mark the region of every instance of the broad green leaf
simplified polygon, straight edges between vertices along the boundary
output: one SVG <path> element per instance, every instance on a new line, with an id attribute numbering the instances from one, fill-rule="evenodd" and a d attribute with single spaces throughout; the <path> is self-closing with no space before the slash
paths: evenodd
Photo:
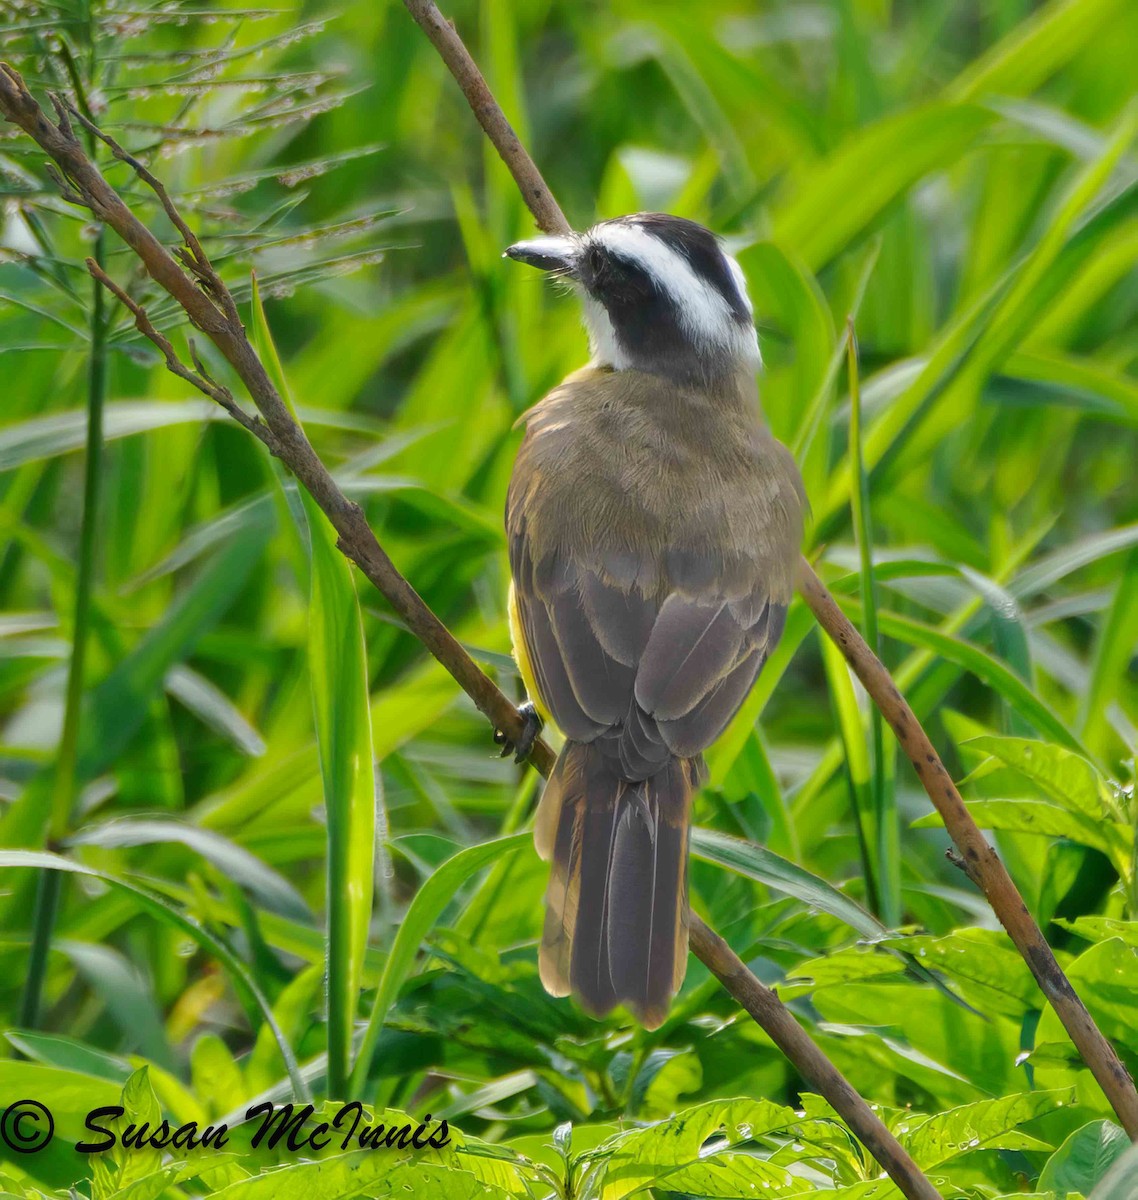
<path id="1" fill-rule="evenodd" d="M 224 1168 L 237 1169 L 238 1156 L 208 1150 L 205 1155 L 192 1155 L 188 1161 L 173 1163 L 138 1179 L 113 1194 L 108 1200 L 156 1200 L 171 1193 L 170 1189 L 179 1184 L 203 1176 L 213 1176 L 221 1174 Z"/>
<path id="2" fill-rule="evenodd" d="M 237 1107 L 248 1093 L 240 1068 L 229 1049 L 217 1034 L 205 1033 L 195 1040 L 190 1057 L 192 1086 L 195 1094 L 208 1103 L 210 1116 L 218 1116 Z"/>
<path id="3" fill-rule="evenodd" d="M 92 1200 L 107 1200 L 121 1190 L 155 1172 L 160 1166 L 163 1156 L 162 1151 L 149 1145 L 133 1148 L 118 1144 L 110 1150 L 92 1155 Z M 104 1124 L 120 1140 L 129 1126 L 134 1125 L 139 1133 L 144 1128 L 150 1131 L 157 1131 L 163 1119 L 161 1108 L 150 1083 L 148 1069 L 143 1066 L 129 1077 L 123 1087 L 121 1099 L 122 1115 Z"/>
<path id="4" fill-rule="evenodd" d="M 1098 770 L 1082 756 L 1052 743 L 1026 739 L 984 735 L 968 739 L 963 745 L 987 752 L 1037 783 L 1051 800 L 1064 807 L 1098 820 L 1110 813 L 1113 806 L 1110 792 Z"/>
<path id="5" fill-rule="evenodd" d="M 748 1200 L 756 1195 L 779 1197 L 789 1196 L 800 1187 L 800 1181 L 783 1166 L 769 1162 L 764 1158 L 746 1151 L 718 1150 L 698 1162 L 662 1174 L 659 1183 L 661 1188 L 677 1194 L 729 1200 Z"/>
<path id="6" fill-rule="evenodd" d="M 1092 944 L 1110 939 L 1117 939 L 1138 950 L 1138 921 L 1094 916 L 1081 916 L 1074 920 L 1060 917 L 1056 918 L 1056 924 L 1071 931 Z"/>
<path id="7" fill-rule="evenodd" d="M 800 962 L 787 972 L 785 982 L 779 986 L 779 995 L 784 1001 L 803 993 L 807 993 L 827 987 L 840 987 L 852 982 L 897 975 L 904 971 L 904 963 L 898 958 L 861 945 L 829 953 L 822 957 Z"/>
<path id="8" fill-rule="evenodd" d="M 1138 992 L 1138 949 L 1117 938 L 1108 938 L 1089 948 L 1066 966 L 1067 977 L 1105 1036 L 1132 1054 L 1138 1053 L 1138 1034 L 1134 1020 L 1134 997 Z M 1040 1020 L 1035 1039 L 1037 1045 L 1068 1042 L 1068 1037 L 1053 1008 L 1048 1004 Z"/>
<path id="9" fill-rule="evenodd" d="M 1122 874 L 1129 875 L 1132 835 L 1127 826 L 1107 820 L 1097 819 L 1042 801 L 1015 799 L 985 799 L 966 802 L 966 807 L 981 828 L 1066 838 L 1102 851 Z M 912 822 L 912 828 L 938 827 L 944 823 L 939 813 L 933 813 Z"/>
<path id="10" fill-rule="evenodd" d="M 452 1161 L 432 1161 L 427 1152 L 394 1152 L 368 1149 L 314 1161 L 292 1162 L 230 1185 L 212 1193 L 219 1200 L 343 1200 L 363 1194 L 376 1198 L 430 1197 L 435 1200 L 495 1200 L 507 1194 L 463 1170 Z"/>
<path id="11" fill-rule="evenodd" d="M 120 1101 L 122 1084 L 82 1072 L 13 1059 L 0 1060 L 0 1087 L 4 1096 L 16 1099 L 27 1097 L 35 1098 L 51 1112 L 56 1124 L 56 1136 L 82 1141 L 86 1114 L 94 1107 L 117 1105 Z"/>
<path id="12" fill-rule="evenodd" d="M 1115 1162 L 1123 1155 L 1130 1145 L 1130 1140 L 1125 1131 L 1111 1121 L 1101 1120 L 1088 1123 L 1071 1134 L 1047 1161 L 1039 1178 L 1040 1190 L 1053 1192 L 1059 1196 L 1072 1192 L 1088 1197 Z"/>
<path id="13" fill-rule="evenodd" d="M 1038 1004 L 1038 988 L 1028 968 L 1002 931 L 962 928 L 943 936 L 917 935 L 889 938 L 883 944 L 912 955 L 924 967 L 943 972 L 961 983 L 979 986 L 983 989 L 978 1005 L 984 1013 L 995 1009 L 1016 1018 Z"/>
<path id="14" fill-rule="evenodd" d="M 1131 1146 L 1116 1160 L 1102 1181 L 1091 1194 L 1088 1200 L 1132 1200 L 1138 1190 L 1138 1146 Z"/>
<path id="15" fill-rule="evenodd" d="M 723 1191 L 717 1190 L 716 1153 L 775 1131 L 793 1131 L 798 1119 L 794 1111 L 769 1101 L 738 1100 L 713 1101 L 683 1111 L 668 1120 L 611 1139 L 600 1150 L 609 1152 L 601 1173 L 600 1200 L 619 1200 L 650 1185 L 671 1191 L 673 1178 L 682 1173 L 686 1180 L 682 1189 L 709 1196 L 738 1196 L 739 1160 L 734 1154 L 724 1162 Z M 752 1158 L 753 1182 L 783 1190 L 789 1182 L 784 1171 Z M 716 1136 L 717 1152 L 709 1153 L 703 1150 L 706 1142 Z"/>
<path id="16" fill-rule="evenodd" d="M 981 1149 L 1022 1148 L 1015 1131 L 1021 1125 L 1065 1105 L 1074 1103 L 1074 1090 L 1054 1090 L 1011 1095 L 962 1106 L 928 1118 L 902 1136 L 902 1143 L 919 1165 L 926 1170 L 938 1167 L 964 1154 Z"/>

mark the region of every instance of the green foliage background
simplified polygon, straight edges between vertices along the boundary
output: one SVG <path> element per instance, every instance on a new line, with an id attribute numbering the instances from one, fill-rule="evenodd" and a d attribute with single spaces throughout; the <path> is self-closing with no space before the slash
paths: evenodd
<path id="1" fill-rule="evenodd" d="M 59 198 L 34 147 L 8 132 L 0 142 L 4 221 L 0 247 L 0 1009 L 9 1028 L 0 1063 L 0 1101 L 36 1095 L 56 1112 L 57 1140 L 41 1154 L 6 1159 L 7 1189 L 64 1188 L 93 1170 L 67 1147 L 95 1103 L 204 1122 L 298 1090 L 449 1119 L 468 1139 L 434 1161 L 393 1154 L 372 1177 L 343 1160 L 296 1181 L 310 1195 L 624 1195 L 885 1197 L 897 1194 L 768 1041 L 694 961 L 671 1020 L 649 1036 L 617 1017 L 600 1024 L 542 993 L 535 970 L 544 874 L 525 833 L 536 777 L 496 758 L 484 721 L 368 588 L 343 570 L 321 523 L 255 442 L 164 370 L 123 312 L 94 302 L 82 258 L 95 252 L 185 350 L 178 312 L 142 281 L 133 258 Z M 1134 759 L 1138 625 L 1138 205 L 1134 68 L 1138 9 L 1127 0 L 659 4 L 481 0 L 448 8 L 572 222 L 656 208 L 693 216 L 726 235 L 748 273 L 766 365 L 761 384 L 766 418 L 803 464 L 824 575 L 895 671 L 1105 1034 L 1138 1067 Z M 60 86 L 163 177 L 248 309 L 263 353 L 273 344 L 305 427 L 406 577 L 506 689 L 521 698 L 505 632 L 502 504 L 521 413 L 586 355 L 573 303 L 499 255 L 532 225 L 434 52 L 399 5 L 358 0 L 245 12 L 227 4 L 7 3 L 0 6 L 1 50 L 37 91 Z M 801 604 L 754 695 L 710 757 L 711 785 L 698 800 L 692 902 L 780 995 L 950 1197 L 1019 1194 L 1132 1196 L 1135 1178 L 1111 1111 L 980 896 L 945 859 L 946 833 Z M 96 1196 L 279 1191 L 268 1156 L 108 1163 L 82 1189 Z M 170 242 L 174 235 L 129 171 L 93 145 L 110 178 Z M 860 455 L 852 454 L 846 319 L 858 330 Z M 374 794 L 379 850 L 369 936 L 367 839 Z M 83 452 L 89 415 L 103 413 L 97 454 Z M 32 945 L 54 928 L 41 979 Z M 253 306 L 249 267 L 257 269 L 266 316 Z"/>

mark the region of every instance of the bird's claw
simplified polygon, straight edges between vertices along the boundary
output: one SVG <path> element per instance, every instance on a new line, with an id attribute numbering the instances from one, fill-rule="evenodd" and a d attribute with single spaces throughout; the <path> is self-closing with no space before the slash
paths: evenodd
<path id="1" fill-rule="evenodd" d="M 518 706 L 518 711 L 523 720 L 522 733 L 515 742 L 502 730 L 494 730 L 494 742 L 502 748 L 500 756 L 504 758 L 513 754 L 514 761 L 520 764 L 528 759 L 536 739 L 543 727 L 543 722 L 532 702 L 528 701 Z"/>

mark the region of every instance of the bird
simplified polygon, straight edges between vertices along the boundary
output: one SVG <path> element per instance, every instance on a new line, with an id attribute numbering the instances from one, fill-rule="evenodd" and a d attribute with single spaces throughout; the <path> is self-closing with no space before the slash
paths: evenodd
<path id="1" fill-rule="evenodd" d="M 762 362 L 743 270 L 711 231 L 690 219 L 659 213 L 640 213 L 602 221 L 584 232 L 541 236 L 511 245 L 504 255 L 566 282 L 580 297 L 592 358 L 521 416 L 525 427 L 508 488 L 505 519 L 511 582 L 507 609 L 515 657 L 528 694 L 523 735 L 506 746 L 525 758 L 544 722 L 552 720 L 566 738 L 538 804 L 534 834 L 537 853 L 551 865 L 538 965 L 542 985 L 553 996 L 573 995 L 587 1013 L 600 1018 L 622 1004 L 649 1031 L 662 1025 L 686 972 L 689 922 L 688 869 L 692 799 L 706 775 L 703 754 L 736 714 L 782 633 L 793 589 L 808 504 L 791 452 L 772 436 L 762 416 L 756 376 Z"/>

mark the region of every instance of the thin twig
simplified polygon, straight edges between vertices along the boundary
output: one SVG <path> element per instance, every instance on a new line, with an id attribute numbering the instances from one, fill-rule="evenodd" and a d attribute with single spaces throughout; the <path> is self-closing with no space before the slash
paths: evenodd
<path id="1" fill-rule="evenodd" d="M 272 449 L 272 437 L 264 423 L 248 413 L 238 404 L 229 390 L 208 377 L 191 343 L 191 355 L 198 371 L 190 370 L 180 361 L 172 344 L 153 324 L 144 308 L 120 286 L 90 257 L 84 263 L 92 277 L 112 294 L 135 317 L 135 326 L 141 334 L 153 343 L 162 354 L 168 370 L 189 383 L 221 406 L 243 427 Z"/>
<path id="2" fill-rule="evenodd" d="M 1078 997 L 1000 860 L 981 834 L 924 730 L 896 688 L 889 673 L 845 616 L 804 557 L 800 564 L 799 589 L 824 631 L 840 648 L 883 715 L 892 726 L 954 842 L 963 853 L 970 877 L 976 882 L 1013 941 L 1131 1138 L 1138 1141 L 1138 1094 L 1129 1073 Z M 477 118 L 510 169 L 538 226 L 547 233 L 564 233 L 569 229 L 561 209 L 503 116 L 499 120 L 486 113 L 486 85 L 457 34 L 431 0 L 403 0 L 410 13 L 431 39 L 469 100 Z M 495 131 L 504 126 L 511 136 L 496 139 Z M 714 970 L 715 966 L 707 961 L 693 937 L 693 949 Z"/>
<path id="3" fill-rule="evenodd" d="M 464 94 L 473 113 L 493 146 L 511 173 L 525 202 L 540 228 L 549 233 L 563 233 L 570 230 L 569 224 L 543 177 L 505 115 L 452 23 L 445 18 L 434 3 L 421 0 L 405 0 L 406 8 L 430 40 Z"/>

